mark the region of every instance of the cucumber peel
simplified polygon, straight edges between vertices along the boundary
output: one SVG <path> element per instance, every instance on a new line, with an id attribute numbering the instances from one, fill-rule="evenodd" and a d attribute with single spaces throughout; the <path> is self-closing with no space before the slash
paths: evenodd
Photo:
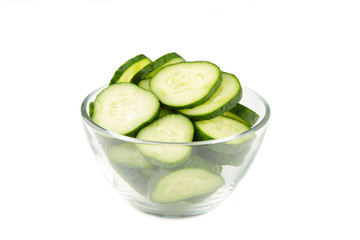
<path id="1" fill-rule="evenodd" d="M 183 109 L 177 110 L 182 114 L 186 116 L 195 121 L 212 119 L 223 114 L 227 111 L 231 109 L 239 102 L 242 97 L 242 89 L 239 81 L 235 75 L 222 72 L 222 82 L 220 86 L 214 94 L 209 100 L 202 104 L 190 109 Z"/>
<path id="2" fill-rule="evenodd" d="M 227 112 L 224 113 L 224 116 L 226 116 L 242 122 L 249 127 L 251 127 L 256 123 L 259 118 L 259 115 L 255 112 L 249 108 L 239 103 L 236 104 L 236 105 Z"/>
<path id="3" fill-rule="evenodd" d="M 147 65 L 140 70 L 132 77 L 131 82 L 135 84 L 137 84 L 142 80 L 146 78 L 150 78 L 156 73 L 163 67 L 173 64 L 181 62 L 184 62 L 184 60 L 181 56 L 174 52 L 173 53 L 169 53 L 164 55 L 157 59 L 153 62 Z"/>
<path id="4" fill-rule="evenodd" d="M 144 55 L 145 54 L 140 54 L 131 59 L 126 62 L 121 66 L 119 68 L 114 74 L 109 84 L 110 85 L 121 82 L 130 82 L 134 75 L 135 75 L 143 68 L 151 63 L 151 60 Z"/>

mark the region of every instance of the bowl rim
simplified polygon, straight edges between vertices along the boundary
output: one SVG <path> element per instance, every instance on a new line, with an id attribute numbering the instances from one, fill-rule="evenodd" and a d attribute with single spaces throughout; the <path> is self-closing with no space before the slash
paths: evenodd
<path id="1" fill-rule="evenodd" d="M 99 133 L 108 137 L 123 141 L 130 143 L 138 144 L 161 145 L 175 145 L 198 146 L 211 145 L 216 144 L 229 142 L 229 141 L 245 137 L 255 133 L 267 125 L 270 117 L 270 109 L 269 105 L 265 99 L 260 95 L 254 91 L 246 87 L 242 87 L 242 89 L 249 92 L 259 98 L 265 109 L 265 113 L 263 117 L 260 116 L 260 121 L 258 122 L 252 127 L 250 129 L 239 134 L 233 135 L 225 138 L 221 138 L 212 140 L 201 141 L 187 142 L 165 142 L 145 140 L 135 138 L 119 134 L 112 131 L 108 130 L 93 122 L 88 113 L 88 107 L 90 99 L 97 93 L 99 93 L 109 85 L 104 85 L 96 89 L 86 96 L 81 105 L 81 114 L 84 122 Z"/>

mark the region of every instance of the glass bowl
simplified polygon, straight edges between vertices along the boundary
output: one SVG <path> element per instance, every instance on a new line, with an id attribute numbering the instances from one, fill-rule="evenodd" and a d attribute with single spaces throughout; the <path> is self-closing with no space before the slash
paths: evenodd
<path id="1" fill-rule="evenodd" d="M 180 217 L 191 216 L 205 213 L 213 209 L 229 196 L 250 167 L 261 144 L 267 128 L 270 112 L 268 103 L 259 95 L 250 89 L 243 87 L 243 96 L 240 103 L 256 112 L 260 116 L 252 128 L 240 134 L 225 138 L 213 140 L 181 143 L 171 143 L 147 141 L 121 135 L 107 130 L 94 123 L 89 116 L 89 104 L 94 101 L 97 95 L 107 86 L 103 86 L 89 94 L 84 100 L 81 106 L 81 112 L 87 139 L 95 155 L 99 165 L 108 181 L 133 207 L 144 212 L 165 217 Z M 170 172 L 174 169 L 165 169 L 161 167 L 144 165 L 140 168 L 138 166 L 124 165 L 122 158 L 141 158 L 141 154 L 138 150 L 138 146 L 150 146 L 156 148 L 173 149 L 179 147 L 191 149 L 191 153 L 187 162 L 195 162 L 199 159 L 206 163 L 206 168 L 216 170 L 223 182 L 212 192 L 199 197 L 189 198 L 167 202 L 160 202 L 154 199 L 152 194 L 157 185 L 155 179 L 159 179 L 164 176 L 164 172 Z M 187 167 L 180 166 L 175 169 L 183 169 Z M 168 154 L 172 154 L 170 149 Z"/>

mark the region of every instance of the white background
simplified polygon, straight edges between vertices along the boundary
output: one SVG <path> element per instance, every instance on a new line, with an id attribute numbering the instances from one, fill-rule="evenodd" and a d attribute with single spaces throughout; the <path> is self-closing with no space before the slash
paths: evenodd
<path id="1" fill-rule="evenodd" d="M 0 147 L 0 239 L 141 239 L 277 239 L 360 239 L 360 96 L 360 9 L 358 0 L 310 0 L 294 1 L 236 0 L 129 1 L 89 0 L 58 1 L 0 0 L 0 7 Z M 87 94 L 96 88 L 108 83 L 116 69 L 129 58 L 142 53 L 153 59 L 173 50 L 188 60 L 208 60 L 237 75 L 243 85 L 256 91 L 269 101 L 272 111 L 270 124 L 262 146 L 251 168 L 230 197 L 214 210 L 204 215 L 183 219 L 163 219 L 142 213 L 132 208 L 106 181 L 98 166 L 87 142 L 80 117 L 80 104 Z"/>

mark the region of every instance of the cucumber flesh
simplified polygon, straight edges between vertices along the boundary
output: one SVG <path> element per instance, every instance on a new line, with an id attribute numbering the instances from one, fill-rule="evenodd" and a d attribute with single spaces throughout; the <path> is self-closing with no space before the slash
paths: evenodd
<path id="1" fill-rule="evenodd" d="M 151 63 L 151 60 L 144 55 L 142 54 L 141 54 L 131 59 L 126 62 L 121 66 L 119 68 L 115 73 L 109 84 L 110 85 L 121 82 L 130 82 L 134 75 L 135 75 L 142 69 L 146 66 Z"/>
<path id="2" fill-rule="evenodd" d="M 132 136 L 137 133 L 138 130 L 152 121 L 158 116 L 160 105 L 159 101 L 155 95 L 151 92 L 143 89 L 131 83 L 118 83 L 110 86 L 103 90 L 96 98 L 94 102 L 93 121 L 102 127 L 106 129 L 120 134 Z"/>
<path id="3" fill-rule="evenodd" d="M 161 69 L 151 78 L 150 85 L 151 91 L 155 93 L 163 104 L 173 108 L 189 108 L 194 107 L 207 101 L 215 92 L 219 87 L 221 83 L 221 75 L 219 67 L 209 62 L 184 62 L 170 65 Z"/>
<path id="4" fill-rule="evenodd" d="M 195 197 L 203 196 L 214 192 L 220 187 L 224 184 L 224 180 L 221 176 L 212 173 L 204 169 L 198 168 L 185 168 L 178 170 L 174 171 L 164 176 L 157 182 L 156 187 L 150 194 L 150 199 L 155 202 L 164 203 L 171 203 L 194 198 Z"/>
<path id="5" fill-rule="evenodd" d="M 149 125 L 141 129 L 137 135 L 138 140 L 139 139 L 163 142 L 191 142 L 193 138 L 194 130 L 192 123 L 188 118 L 178 114 L 169 114 L 155 121 Z M 184 163 L 190 155 L 191 151 L 191 147 L 183 145 L 161 145 L 139 144 L 137 146 L 141 153 L 151 162 L 156 165 L 167 168 L 171 168 L 176 167 Z"/>
<path id="6" fill-rule="evenodd" d="M 214 94 L 209 100 L 202 104 L 193 108 L 189 109 L 183 109 L 177 110 L 182 114 L 188 117 L 193 120 L 205 120 L 213 118 L 219 116 L 223 114 L 230 109 L 232 109 L 240 100 L 242 96 L 242 89 L 239 81 L 235 75 L 223 72 L 222 75 L 222 82 L 220 86 Z"/>
<path id="7" fill-rule="evenodd" d="M 137 84 L 143 79 L 152 77 L 155 73 L 159 71 L 161 68 L 175 63 L 184 62 L 184 60 L 181 56 L 176 53 L 169 53 L 162 56 L 151 63 L 142 68 L 139 72 L 132 77 L 131 82 Z"/>
<path id="8" fill-rule="evenodd" d="M 196 131 L 195 132 L 195 139 L 200 141 L 205 140 L 210 140 L 229 137 L 235 135 L 239 134 L 246 131 L 250 129 L 249 127 L 241 122 L 228 117 L 222 116 L 217 117 L 209 120 L 197 121 L 194 123 Z M 209 149 L 225 154 L 232 154 L 239 153 L 247 145 L 252 143 L 255 138 L 255 133 L 226 142 L 210 145 L 208 147 Z"/>
<path id="9" fill-rule="evenodd" d="M 197 137 L 197 139 L 202 140 L 209 140 L 223 138 L 235 135 L 241 133 L 250 129 L 250 128 L 239 121 L 223 116 L 219 116 L 217 117 L 209 120 L 197 121 L 194 123 L 196 131 Z"/>
<path id="10" fill-rule="evenodd" d="M 143 87 L 142 88 L 150 91 L 150 79 L 152 78 L 147 78 L 142 80 L 141 80 L 138 85 L 139 87 Z"/>

